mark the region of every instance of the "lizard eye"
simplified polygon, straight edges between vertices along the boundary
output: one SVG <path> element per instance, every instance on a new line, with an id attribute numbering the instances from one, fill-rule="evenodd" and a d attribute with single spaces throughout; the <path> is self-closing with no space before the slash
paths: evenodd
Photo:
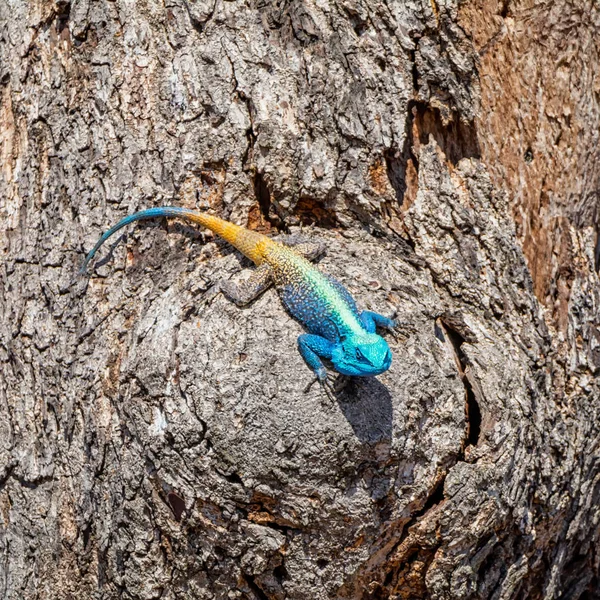
<path id="1" fill-rule="evenodd" d="M 357 360 L 364 363 L 364 362 L 368 362 L 368 360 L 361 351 L 360 348 L 356 348 L 355 355 Z"/>

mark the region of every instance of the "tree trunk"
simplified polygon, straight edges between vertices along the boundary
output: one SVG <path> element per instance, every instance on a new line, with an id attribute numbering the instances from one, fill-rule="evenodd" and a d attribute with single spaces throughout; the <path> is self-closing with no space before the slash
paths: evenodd
<path id="1" fill-rule="evenodd" d="M 0 4 L 0 226 L 0 598 L 254 599 L 590 599 L 600 597 L 600 389 L 600 284 L 600 155 L 600 7 L 594 0 L 421 0 L 403 3 L 381 0 L 264 1 L 190 0 L 6 0 Z M 328 243 L 321 268 L 344 282 L 362 307 L 393 315 L 403 322 L 391 370 L 376 378 L 351 380 L 331 404 L 315 385 L 295 346 L 302 327 L 285 312 L 273 289 L 242 310 L 217 293 L 219 283 L 248 268 L 247 260 L 204 231 L 165 220 L 132 227 L 101 252 L 87 280 L 73 280 L 84 256 L 104 229 L 134 210 L 165 204 L 195 207 L 281 239 L 289 233 Z"/>

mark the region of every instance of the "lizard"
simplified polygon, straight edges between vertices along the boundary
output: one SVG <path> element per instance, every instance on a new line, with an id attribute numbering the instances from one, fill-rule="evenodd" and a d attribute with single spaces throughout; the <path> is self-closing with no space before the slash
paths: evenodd
<path id="1" fill-rule="evenodd" d="M 197 223 L 207 228 L 226 241 L 257 265 L 251 276 L 241 285 L 226 283 L 221 285 L 221 289 L 228 298 L 241 306 L 249 303 L 274 283 L 286 310 L 302 324 L 307 332 L 298 337 L 297 342 L 300 354 L 318 381 L 330 396 L 331 390 L 323 360 L 328 359 L 339 374 L 351 376 L 375 376 L 391 368 L 392 354 L 387 341 L 375 332 L 377 327 L 393 330 L 396 324 L 393 320 L 375 312 L 358 310 L 356 302 L 346 288 L 334 278 L 321 272 L 309 259 L 315 256 L 315 245 L 303 244 L 293 247 L 274 240 L 263 234 L 247 229 L 204 212 L 173 206 L 144 209 L 124 218 L 105 232 L 85 258 L 79 274 L 85 273 L 90 262 L 104 242 L 120 229 L 138 220 L 166 217 L 172 217 Z"/>

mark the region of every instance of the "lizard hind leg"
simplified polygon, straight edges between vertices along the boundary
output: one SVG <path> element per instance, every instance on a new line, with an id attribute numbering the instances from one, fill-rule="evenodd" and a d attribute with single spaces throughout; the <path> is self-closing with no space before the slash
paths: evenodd
<path id="1" fill-rule="evenodd" d="M 265 263 L 255 269 L 248 278 L 239 282 L 227 281 L 221 282 L 220 289 L 227 298 L 239 306 L 245 306 L 254 300 L 264 292 L 272 284 L 271 269 L 269 265 Z"/>
<path id="2" fill-rule="evenodd" d="M 292 236 L 284 240 L 284 244 L 291 247 L 294 251 L 311 261 L 315 261 L 326 253 L 327 248 L 325 242 L 309 242 L 297 240 L 298 239 Z"/>

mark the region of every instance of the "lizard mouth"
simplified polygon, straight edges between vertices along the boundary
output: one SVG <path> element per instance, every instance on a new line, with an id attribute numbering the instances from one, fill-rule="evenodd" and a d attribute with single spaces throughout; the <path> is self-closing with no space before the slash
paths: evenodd
<path id="1" fill-rule="evenodd" d="M 356 365 L 334 365 L 336 371 L 344 375 L 363 377 L 375 376 L 383 373 L 390 368 L 392 359 L 391 352 L 388 351 L 380 365 L 372 365 L 361 364 L 360 366 Z"/>

